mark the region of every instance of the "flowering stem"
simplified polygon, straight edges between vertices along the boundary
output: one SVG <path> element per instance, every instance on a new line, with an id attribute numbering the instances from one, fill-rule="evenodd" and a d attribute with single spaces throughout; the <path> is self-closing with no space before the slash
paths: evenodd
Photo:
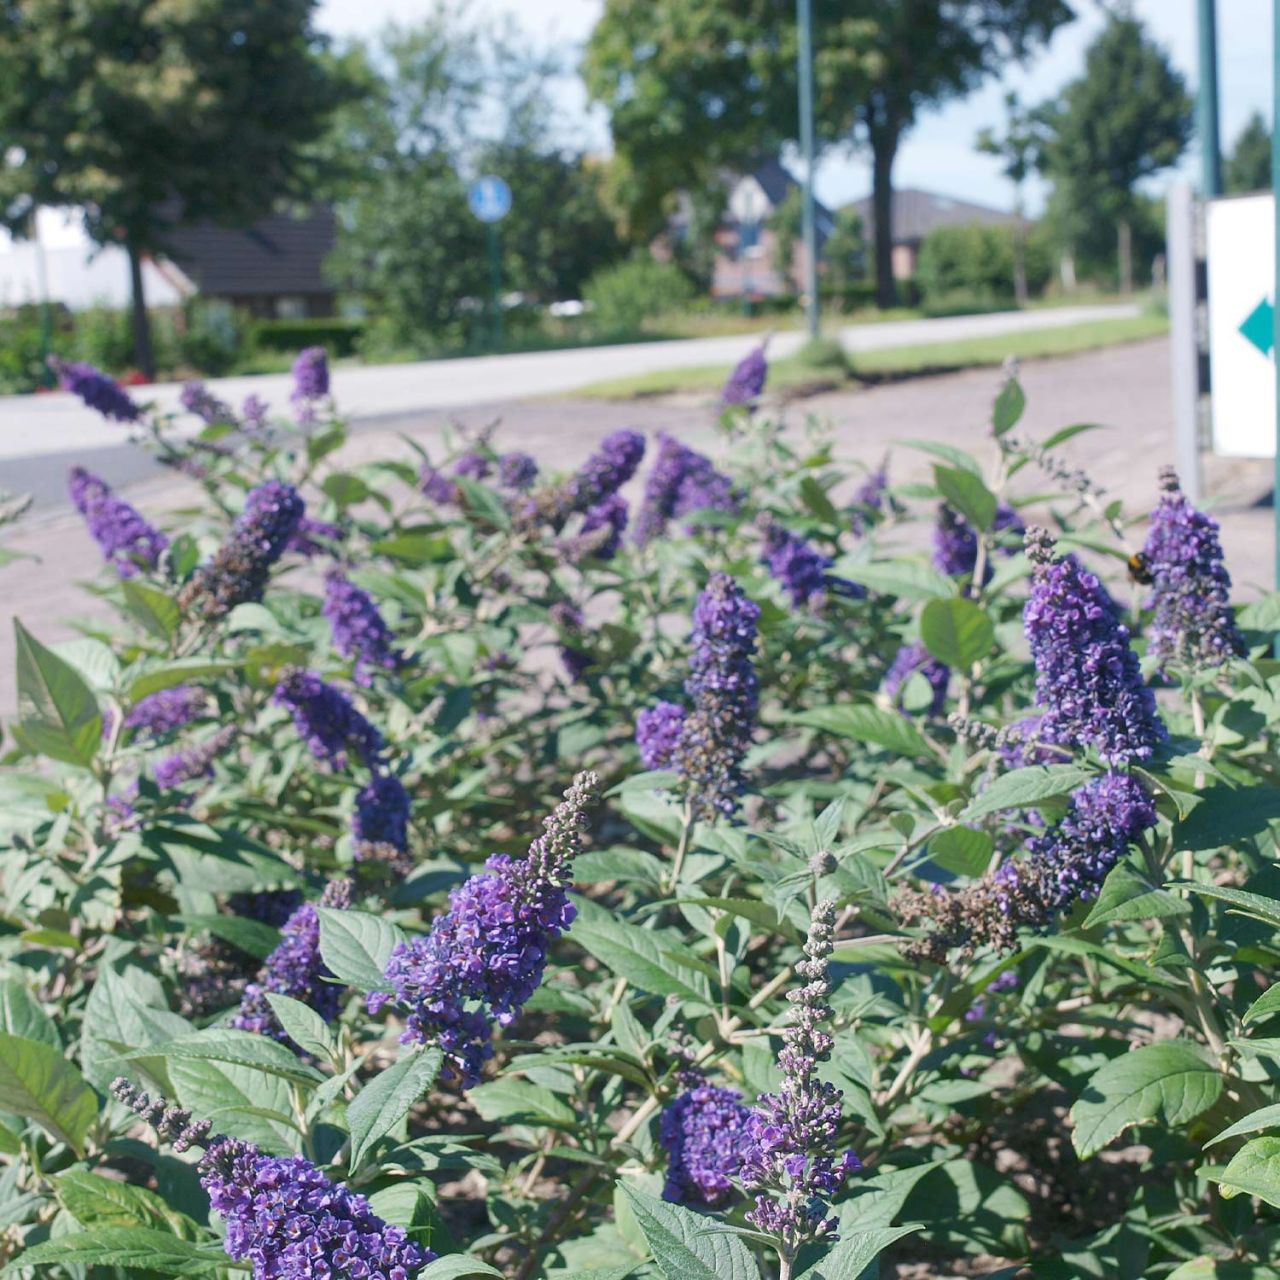
<path id="1" fill-rule="evenodd" d="M 676 890 L 696 822 L 693 816 L 691 800 L 685 801 L 682 817 L 682 828 L 669 879 L 664 888 L 664 893 L 671 893 Z"/>

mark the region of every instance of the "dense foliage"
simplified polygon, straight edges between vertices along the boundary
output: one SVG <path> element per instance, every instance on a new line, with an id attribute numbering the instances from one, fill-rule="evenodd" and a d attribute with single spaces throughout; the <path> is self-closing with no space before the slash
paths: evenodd
<path id="1" fill-rule="evenodd" d="M 568 475 L 478 433 L 433 451 L 348 465 L 324 359 L 304 352 L 289 406 L 230 405 L 192 386 L 183 419 L 163 421 L 86 366 L 63 367 L 63 380 L 199 484 L 206 500 L 162 527 L 82 470 L 73 495 L 109 563 L 95 587 L 118 617 L 52 647 L 17 625 L 19 709 L 0 781 L 0 1248 L 12 1274 L 321 1276 L 849 1280 L 880 1274 L 1260 1280 L 1271 1273 L 1280 1219 L 1277 954 L 1276 596 L 1234 608 L 1216 527 L 1163 475 L 1147 532 L 1055 452 L 1081 425 L 1036 442 L 1015 433 L 1024 400 L 1016 377 L 1001 386 L 980 457 L 925 441 L 933 478 L 908 485 L 840 463 L 820 422 L 785 425 L 759 405 L 764 360 L 753 355 L 729 380 L 714 458 L 675 440 L 618 431 Z"/>

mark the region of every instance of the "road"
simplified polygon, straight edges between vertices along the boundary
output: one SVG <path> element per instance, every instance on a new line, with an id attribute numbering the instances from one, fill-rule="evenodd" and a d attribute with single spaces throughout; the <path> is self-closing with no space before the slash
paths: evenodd
<path id="1" fill-rule="evenodd" d="M 1022 373 L 1029 408 L 1018 430 L 1037 440 L 1066 423 L 1095 422 L 1107 427 L 1072 439 L 1060 452 L 1072 464 L 1084 467 L 1133 513 L 1145 513 L 1156 501 L 1156 468 L 1173 459 L 1167 340 L 1159 339 L 1062 358 L 1025 362 Z M 511 404 L 496 404 L 490 387 L 478 387 L 491 398 L 466 410 L 427 412 L 355 433 L 345 448 L 343 462 L 406 455 L 400 430 L 432 447 L 446 421 L 454 417 L 478 426 L 501 414 L 500 445 L 526 448 L 551 468 L 572 468 L 608 432 L 626 424 L 650 431 L 667 430 L 699 447 L 718 452 L 711 406 L 690 401 L 619 403 L 544 398 Z M 788 414 L 794 432 L 809 412 L 832 424 L 838 458 L 874 464 L 892 450 L 891 475 L 896 482 L 928 479 L 930 458 L 897 443 L 910 437 L 947 441 L 983 454 L 996 373 L 988 369 L 823 395 L 793 406 Z M 17 528 L 7 545 L 40 557 L 0 567 L 0 716 L 11 711 L 14 703 L 10 615 L 16 614 L 46 642 L 70 637 L 70 618 L 100 620 L 109 614 L 104 603 L 75 584 L 101 572 L 101 560 L 81 521 L 71 511 L 53 509 Z M 1208 480 L 1238 598 L 1252 598 L 1270 589 L 1272 557 L 1272 511 L 1260 503 L 1270 489 L 1271 463 L 1208 459 Z M 129 496 L 153 520 L 191 500 L 195 486 L 165 472 L 132 487 Z M 1044 479 L 1029 473 L 1017 481 L 1019 493 L 1045 489 Z"/>
<path id="2" fill-rule="evenodd" d="M 672 368 L 723 364 L 727 371 L 757 340 L 747 335 L 730 336 L 342 369 L 334 371 L 333 386 L 338 403 L 351 422 L 361 425 L 408 419 L 422 413 L 566 394 L 591 383 Z M 0 487 L 33 494 L 39 507 L 61 502 L 66 469 L 72 459 L 100 473 L 112 484 L 130 483 L 153 472 L 142 453 L 128 446 L 126 429 L 103 420 L 69 394 L 0 397 Z M 840 341 L 850 353 L 1054 328 L 1139 314 L 1136 304 L 1114 304 L 854 325 L 839 330 Z M 286 374 L 212 380 L 209 385 L 223 399 L 236 406 L 251 392 L 278 407 L 286 407 L 292 380 Z M 157 384 L 138 394 L 165 411 L 178 409 L 181 384 Z M 774 335 L 770 355 L 783 357 L 799 348 L 805 335 L 789 331 Z"/>

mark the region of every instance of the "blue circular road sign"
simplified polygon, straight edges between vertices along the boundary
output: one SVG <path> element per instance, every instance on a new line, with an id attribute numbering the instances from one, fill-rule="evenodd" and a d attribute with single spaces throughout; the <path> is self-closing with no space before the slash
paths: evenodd
<path id="1" fill-rule="evenodd" d="M 480 221 L 487 223 L 497 223 L 508 214 L 512 205 L 512 196 L 509 186 L 502 178 L 492 175 L 487 175 L 474 180 L 468 190 L 468 204 L 471 211 Z"/>

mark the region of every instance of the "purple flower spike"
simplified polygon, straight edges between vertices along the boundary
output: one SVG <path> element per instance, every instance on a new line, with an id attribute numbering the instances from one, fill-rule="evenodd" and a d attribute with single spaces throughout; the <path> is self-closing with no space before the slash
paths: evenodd
<path id="1" fill-rule="evenodd" d="M 562 638 L 559 654 L 567 675 L 572 682 L 580 681 L 593 664 L 591 654 L 574 642 L 583 636 L 585 621 L 582 611 L 570 601 L 564 600 L 554 604 L 549 611 L 551 623 L 561 632 Z"/>
<path id="2" fill-rule="evenodd" d="M 73 504 L 84 518 L 91 535 L 99 545 L 105 558 L 113 565 L 122 579 L 134 576 L 140 568 L 154 569 L 168 544 L 168 539 L 146 521 L 134 507 L 113 493 L 107 484 L 79 466 L 70 471 L 69 492 Z"/>
<path id="3" fill-rule="evenodd" d="M 646 770 L 666 769 L 672 765 L 686 717 L 685 709 L 680 705 L 661 700 L 651 708 L 641 711 L 637 717 L 636 738 L 642 764 Z"/>
<path id="4" fill-rule="evenodd" d="M 320 957 L 320 925 L 315 906 L 306 902 L 291 914 L 282 929 L 282 941 L 268 957 L 256 980 L 246 986 L 240 1007 L 231 1023 L 236 1028 L 287 1042 L 288 1038 L 276 1017 L 267 998 L 268 994 L 286 995 L 307 1004 L 327 1022 L 332 1022 L 339 1012 L 346 989 L 335 981 Z M 351 881 L 339 880 L 328 883 L 320 900 L 323 907 L 345 910 L 351 906 Z"/>
<path id="5" fill-rule="evenodd" d="M 695 818 L 735 817 L 745 785 L 742 763 L 750 744 L 758 716 L 759 683 L 753 662 L 760 611 L 728 574 L 714 573 L 694 608 L 690 674 L 684 686 L 692 706 L 674 750 L 672 762 L 682 778 L 682 789 L 690 801 Z"/>
<path id="6" fill-rule="evenodd" d="M 208 620 L 219 619 L 240 603 L 261 601 L 271 568 L 280 558 L 297 529 L 305 511 L 305 504 L 293 486 L 272 480 L 252 490 L 226 541 L 211 561 L 197 570 L 181 595 L 180 603 L 197 607 Z"/>
<path id="7" fill-rule="evenodd" d="M 813 1238 L 835 1239 L 836 1218 L 827 1216 L 830 1201 L 861 1166 L 851 1150 L 838 1154 L 842 1093 L 836 1086 L 818 1079 L 818 1066 L 829 1058 L 834 1041 L 822 1024 L 830 1019 L 828 961 L 833 948 L 835 903 L 827 899 L 815 905 L 802 959 L 795 968 L 805 985 L 789 994 L 795 1010 L 779 1058 L 783 1079 L 779 1092 L 760 1096 L 751 1118 L 741 1181 L 757 1198 L 746 1219 L 762 1231 L 778 1236 L 791 1253 Z"/>
<path id="8" fill-rule="evenodd" d="M 158 761 L 154 767 L 154 776 L 157 787 L 161 790 L 169 790 L 189 782 L 212 776 L 214 762 L 225 754 L 235 735 L 234 728 L 227 726 L 202 743 L 186 747 Z"/>
<path id="9" fill-rule="evenodd" d="M 716 1207 L 724 1203 L 732 1192 L 732 1181 L 741 1171 L 751 1114 L 736 1090 L 712 1086 L 692 1075 L 688 1087 L 665 1108 L 660 1121 L 660 1141 L 669 1158 L 663 1198 L 673 1203 L 700 1204 Z"/>
<path id="10" fill-rule="evenodd" d="M 185 383 L 180 396 L 180 402 L 184 408 L 208 425 L 237 425 L 237 418 L 234 410 L 210 391 L 205 383 L 197 380 Z"/>
<path id="11" fill-rule="evenodd" d="M 404 1228 L 387 1224 L 373 1212 L 368 1200 L 341 1183 L 333 1182 L 303 1156 L 267 1156 L 249 1142 L 220 1136 L 210 1143 L 198 1166 L 212 1209 L 222 1217 L 227 1228 L 223 1248 L 231 1259 L 252 1264 L 254 1280 L 304 1280 L 311 1277 L 362 1277 L 366 1280 L 412 1280 L 436 1255 L 410 1240 Z"/>
<path id="12" fill-rule="evenodd" d="M 124 422 L 135 422 L 142 416 L 143 410 L 114 379 L 89 363 L 63 361 L 53 356 L 50 363 L 64 389 L 80 398 L 86 405 L 108 419 Z"/>
<path id="13" fill-rule="evenodd" d="M 404 854 L 408 848 L 408 825 L 410 814 L 410 798 L 400 779 L 391 774 L 379 773 L 357 794 L 352 825 L 356 859 L 361 861 L 374 846 L 380 846 L 396 854 Z"/>
<path id="14" fill-rule="evenodd" d="M 159 738 L 173 732 L 201 716 L 208 708 L 208 695 L 204 689 L 193 686 L 179 686 L 158 691 L 142 699 L 132 707 L 124 721 L 124 727 Z"/>
<path id="15" fill-rule="evenodd" d="M 459 497 L 458 486 L 438 469 L 424 462 L 419 472 L 419 487 L 423 494 L 432 501 L 440 505 L 448 505 L 456 503 Z"/>
<path id="16" fill-rule="evenodd" d="M 341 542 L 343 538 L 343 530 L 337 525 L 308 517 L 304 515 L 299 522 L 295 531 L 286 544 L 286 550 L 309 559 L 331 549 L 324 544 Z"/>
<path id="17" fill-rule="evenodd" d="M 574 564 L 591 559 L 603 561 L 613 560 L 620 548 L 623 534 L 628 521 L 629 511 L 627 501 L 615 492 L 587 512 L 577 536 L 563 545 L 566 556 Z"/>
<path id="18" fill-rule="evenodd" d="M 723 405 L 738 406 L 749 405 L 759 398 L 765 387 L 768 368 L 763 344 L 748 353 L 732 371 L 722 391 L 721 400 Z"/>
<path id="19" fill-rule="evenodd" d="M 247 430 L 263 430 L 271 407 L 263 400 L 255 394 L 249 394 L 242 403 L 241 414 L 241 424 Z"/>
<path id="20" fill-rule="evenodd" d="M 316 759 L 336 769 L 344 769 L 348 759 L 347 748 L 354 746 L 363 762 L 372 767 L 380 761 L 383 744 L 382 736 L 354 706 L 346 695 L 313 672 L 295 669 L 286 674 L 275 690 L 272 701 L 290 711 L 298 733 Z"/>
<path id="21" fill-rule="evenodd" d="M 500 487 L 511 492 L 525 493 L 535 482 L 539 473 L 539 468 L 535 459 L 527 453 L 515 451 L 500 456 L 498 467 L 498 483 Z"/>
<path id="22" fill-rule="evenodd" d="M 1094 746 L 1107 764 L 1122 765 L 1149 759 L 1168 733 L 1157 712 L 1153 692 L 1142 682 L 1137 659 L 1129 644 L 1129 631 L 1122 625 L 1098 579 L 1071 557 L 1054 559 L 1052 538 L 1042 529 L 1033 528 L 1027 532 L 1027 550 L 1033 565 L 1032 586 L 1024 612 L 1024 625 L 1036 671 L 1037 700 L 1044 709 L 1043 730 L 1045 738 L 1065 745 Z"/>
<path id="23" fill-rule="evenodd" d="M 901 646 L 885 677 L 883 688 L 885 695 L 901 709 L 899 694 L 912 675 L 918 673 L 925 678 L 932 690 L 932 700 L 925 712 L 930 716 L 940 716 L 945 708 L 951 672 L 950 668 L 933 657 L 920 641 Z"/>
<path id="24" fill-rule="evenodd" d="M 1247 651 L 1230 605 L 1231 578 L 1224 562 L 1217 521 L 1194 508 L 1180 488 L 1176 472 L 1170 467 L 1161 471 L 1162 496 L 1153 517 L 1144 550 L 1152 580 L 1152 605 L 1155 615 L 1150 628 L 1148 652 L 1164 666 L 1172 664 L 1196 670 L 1216 668 Z"/>
<path id="25" fill-rule="evenodd" d="M 624 429 L 611 433 L 569 482 L 570 510 L 584 512 L 595 506 L 622 487 L 634 474 L 645 452 L 645 437 L 638 432 Z"/>
<path id="26" fill-rule="evenodd" d="M 396 994 L 374 993 L 367 1001 L 372 1013 L 390 1001 L 409 1009 L 402 1043 L 438 1042 L 465 1088 L 478 1083 L 484 1063 L 492 1054 L 492 1028 L 511 1025 L 542 980 L 549 945 L 571 925 L 576 911 L 566 894 L 571 864 L 582 848 L 586 810 L 595 803 L 598 781 L 593 773 L 579 774 L 522 861 L 499 855 L 488 859 L 486 872 L 473 876 L 451 894 L 449 910 L 435 920 L 429 933 L 396 946 L 387 964 L 386 977 Z"/>
<path id="27" fill-rule="evenodd" d="M 292 370 L 294 385 L 291 398 L 295 403 L 310 402 L 322 399 L 329 394 L 330 382 L 327 354 L 323 347 L 313 346 L 301 351 L 293 363 Z"/>
<path id="28" fill-rule="evenodd" d="M 406 663 L 405 655 L 395 647 L 394 638 L 370 596 L 354 584 L 340 570 L 333 570 L 326 576 L 326 593 L 322 614 L 330 622 L 334 645 L 340 654 L 354 660 L 353 678 L 358 685 L 367 686 L 372 685 L 372 673 L 376 670 L 396 671 Z"/>
<path id="29" fill-rule="evenodd" d="M 708 458 L 665 433 L 660 433 L 657 456 L 647 478 L 633 536 L 637 545 L 644 545 L 665 533 L 670 520 L 704 510 L 732 512 L 739 509 L 740 499 L 729 478 L 717 470 Z M 696 524 L 687 526 L 690 532 L 696 531 Z"/>
<path id="30" fill-rule="evenodd" d="M 829 573 L 833 560 L 822 554 L 808 542 L 773 521 L 765 524 L 764 561 L 771 576 L 783 586 L 793 606 L 799 609 L 820 607 L 829 593 L 857 599 L 865 596 L 865 589 Z"/>
<path id="31" fill-rule="evenodd" d="M 851 531 L 856 535 L 861 536 L 874 524 L 884 508 L 888 483 L 887 461 L 874 471 L 869 472 L 853 496 L 853 509 L 850 520 Z"/>

